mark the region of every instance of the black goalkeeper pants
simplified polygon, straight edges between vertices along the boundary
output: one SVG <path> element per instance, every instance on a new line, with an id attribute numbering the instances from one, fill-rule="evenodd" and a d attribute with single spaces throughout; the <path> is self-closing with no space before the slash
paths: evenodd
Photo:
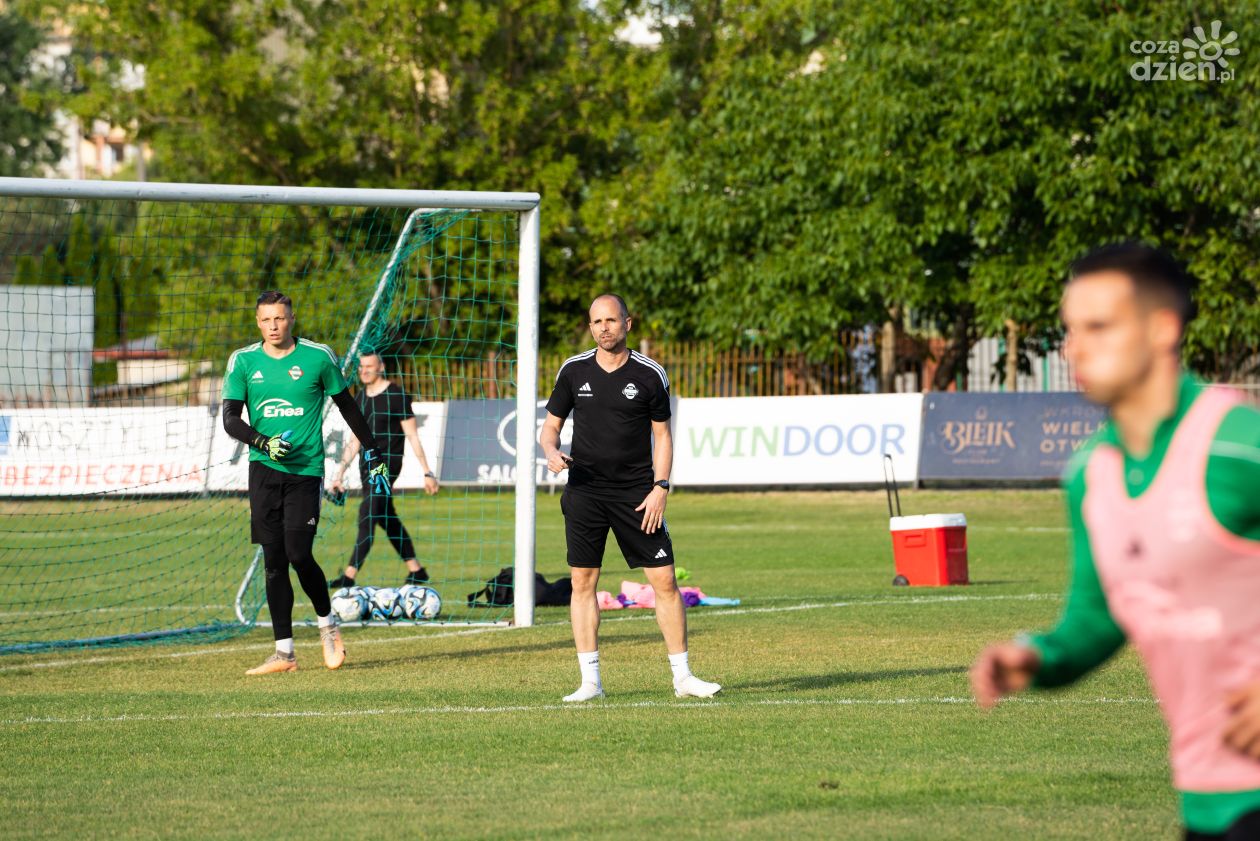
<path id="1" fill-rule="evenodd" d="M 388 496 L 372 493 L 364 476 L 364 495 L 359 508 L 357 538 L 348 565 L 357 569 L 361 569 L 374 543 L 375 531 L 377 527 L 383 528 L 389 541 L 402 560 L 416 559 L 413 542 L 395 508 L 392 494 Z M 391 487 L 401 465 L 390 463 Z"/>
<path id="2" fill-rule="evenodd" d="M 292 637 L 292 614 L 295 599 L 288 568 L 293 567 L 303 590 L 311 600 L 317 616 L 327 616 L 331 609 L 325 576 L 313 557 L 313 545 L 319 520 L 322 477 L 290 474 L 274 469 L 259 461 L 252 461 L 249 470 L 249 496 L 251 511 L 251 537 L 263 549 L 266 596 L 275 639 L 282 640 Z"/>

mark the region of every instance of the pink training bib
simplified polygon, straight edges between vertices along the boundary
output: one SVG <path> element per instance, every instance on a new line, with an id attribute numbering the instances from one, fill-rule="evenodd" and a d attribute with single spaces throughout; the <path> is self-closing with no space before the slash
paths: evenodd
<path id="1" fill-rule="evenodd" d="M 1210 446 L 1222 419 L 1239 400 L 1229 391 L 1207 388 L 1194 402 L 1178 427 L 1154 481 L 1136 500 L 1127 497 L 1122 453 L 1112 445 L 1098 444 L 1087 462 L 1083 513 L 1097 570 L 1113 617 L 1140 654 L 1170 730 L 1173 784 L 1182 791 L 1209 793 L 1260 789 L 1260 763 L 1238 754 L 1223 743 L 1223 733 L 1229 718 L 1225 695 L 1260 678 L 1260 544 L 1231 534 L 1216 520 L 1209 508 L 1205 478 Z"/>

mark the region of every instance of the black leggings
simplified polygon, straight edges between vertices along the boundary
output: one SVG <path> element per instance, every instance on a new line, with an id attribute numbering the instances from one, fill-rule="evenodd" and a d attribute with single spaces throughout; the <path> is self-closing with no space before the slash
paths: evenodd
<path id="1" fill-rule="evenodd" d="M 360 505 L 358 517 L 358 534 L 348 565 L 360 570 L 373 545 L 376 526 L 383 527 L 391 544 L 402 560 L 416 559 L 415 550 L 412 541 L 395 508 L 392 495 L 387 496 L 371 493 L 365 482 L 364 496 Z M 397 472 L 391 469 L 391 475 L 396 476 Z"/>
<path id="2" fill-rule="evenodd" d="M 294 603 L 294 594 L 289 575 L 289 566 L 294 567 L 303 590 L 311 600 L 318 617 L 328 616 L 331 610 L 329 593 L 324 574 L 313 557 L 312 550 L 315 533 L 310 531 L 285 530 L 283 542 L 263 544 L 267 601 L 276 640 L 292 638 L 292 611 Z"/>

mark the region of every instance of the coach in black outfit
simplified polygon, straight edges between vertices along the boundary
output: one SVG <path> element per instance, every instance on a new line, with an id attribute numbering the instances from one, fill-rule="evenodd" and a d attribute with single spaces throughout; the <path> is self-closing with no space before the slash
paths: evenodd
<path id="1" fill-rule="evenodd" d="M 439 490 L 437 478 L 430 468 L 419 438 L 410 398 L 400 386 L 386 378 L 384 362 L 379 354 L 370 352 L 360 355 L 358 374 L 362 387 L 355 400 L 379 442 L 382 455 L 389 467 L 391 486 L 400 474 L 404 456 L 405 442 L 409 441 L 424 473 L 425 492 L 432 496 Z M 349 561 L 342 575 L 328 582 L 331 589 L 355 585 L 355 578 L 373 545 L 376 526 L 383 528 L 389 541 L 409 570 L 404 584 L 423 584 L 429 580 L 428 572 L 418 562 L 412 540 L 395 508 L 392 495 L 365 494 L 359 509 L 357 538 Z M 338 474 L 329 486 L 332 491 L 345 492 L 344 476 L 360 450 L 357 440 L 352 439 L 345 449 Z M 361 480 L 365 475 L 364 463 L 360 460 Z"/>
<path id="2" fill-rule="evenodd" d="M 589 327 L 598 347 L 568 359 L 559 369 L 540 438 L 549 468 L 556 473 L 571 470 L 560 504 L 565 518 L 568 559 L 572 577 L 571 619 L 582 679 L 580 688 L 563 699 L 568 702 L 587 701 L 604 695 L 599 670 L 597 640 L 599 617 L 596 592 L 608 531 L 612 532 L 629 567 L 643 568 L 656 596 L 656 617 L 666 642 L 676 696 L 712 697 L 722 687 L 691 675 L 688 662 L 685 608 L 675 580 L 673 547 L 664 515 L 672 465 L 669 380 L 662 366 L 625 345 L 632 321 L 624 301 L 617 295 L 602 295 L 591 304 Z M 571 459 L 558 449 L 563 424 L 571 411 L 575 420 Z"/>

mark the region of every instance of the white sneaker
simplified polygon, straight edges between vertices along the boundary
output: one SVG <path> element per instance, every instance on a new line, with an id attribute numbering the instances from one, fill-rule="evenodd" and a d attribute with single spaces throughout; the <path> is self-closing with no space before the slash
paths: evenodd
<path id="1" fill-rule="evenodd" d="M 702 680 L 692 674 L 682 680 L 674 682 L 675 695 L 680 698 L 687 697 L 710 698 L 717 694 L 723 688 L 719 684 Z"/>
<path id="2" fill-rule="evenodd" d="M 604 697 L 604 693 L 602 686 L 588 683 L 584 683 L 573 693 L 563 697 L 563 701 L 567 703 L 583 702 Z"/>

